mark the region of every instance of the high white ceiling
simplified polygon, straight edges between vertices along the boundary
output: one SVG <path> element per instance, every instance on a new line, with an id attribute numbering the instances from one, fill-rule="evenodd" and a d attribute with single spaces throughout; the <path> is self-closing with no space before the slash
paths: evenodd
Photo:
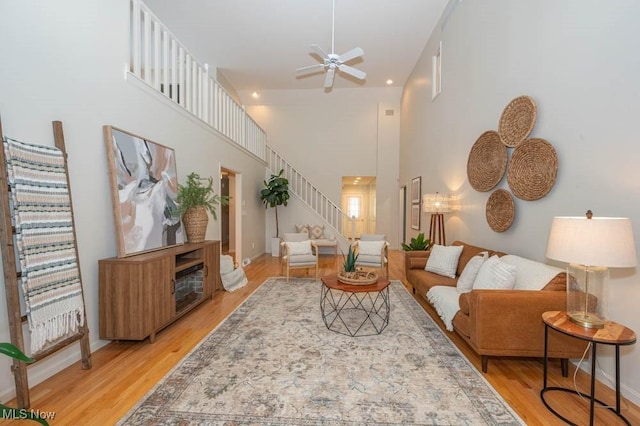
<path id="1" fill-rule="evenodd" d="M 245 91 L 322 88 L 325 75 L 318 73 L 296 79 L 295 69 L 320 62 L 317 56 L 311 55 L 310 44 L 316 44 L 329 53 L 331 49 L 332 0 L 144 0 L 147 5 L 185 46 L 198 61 L 217 67 L 236 90 Z M 384 87 L 388 78 L 394 80 L 393 86 L 402 86 L 412 70 L 446 5 L 448 0 L 335 0 L 335 53 L 341 54 L 357 46 L 364 48 L 365 56 L 348 64 L 368 73 L 366 81 L 362 82 L 338 73 L 333 88 Z"/>

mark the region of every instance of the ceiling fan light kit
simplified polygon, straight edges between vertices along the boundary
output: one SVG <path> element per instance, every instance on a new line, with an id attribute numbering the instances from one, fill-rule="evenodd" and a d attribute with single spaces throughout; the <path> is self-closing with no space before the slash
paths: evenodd
<path id="1" fill-rule="evenodd" d="M 311 49 L 323 59 L 323 64 L 316 64 L 296 69 L 296 75 L 299 76 L 320 71 L 326 71 L 324 86 L 325 89 L 331 89 L 332 88 L 336 71 L 342 72 L 360 80 L 364 80 L 367 73 L 345 64 L 348 62 L 364 55 L 364 50 L 359 47 L 354 48 L 342 55 L 335 54 L 335 0 L 333 0 L 332 19 L 332 40 L 331 53 L 327 54 L 319 45 L 315 44 L 310 45 Z"/>

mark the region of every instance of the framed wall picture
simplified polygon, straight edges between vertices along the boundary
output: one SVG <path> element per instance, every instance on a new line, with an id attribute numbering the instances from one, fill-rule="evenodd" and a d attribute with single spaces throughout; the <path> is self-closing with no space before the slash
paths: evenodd
<path id="1" fill-rule="evenodd" d="M 105 139 L 117 244 L 117 257 L 123 257 L 184 243 L 184 235 L 176 201 L 178 188 L 175 153 L 173 149 L 135 135 L 111 126 L 103 126 Z"/>
<path id="2" fill-rule="evenodd" d="M 412 204 L 411 209 L 411 228 L 415 230 L 420 230 L 420 204 Z"/>
<path id="3" fill-rule="evenodd" d="M 421 177 L 417 177 L 412 179 L 411 184 L 411 203 L 413 204 L 420 203 L 421 195 Z"/>

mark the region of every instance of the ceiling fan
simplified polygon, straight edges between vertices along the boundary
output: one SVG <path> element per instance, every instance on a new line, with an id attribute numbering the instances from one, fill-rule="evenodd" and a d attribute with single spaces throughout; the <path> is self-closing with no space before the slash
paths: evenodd
<path id="1" fill-rule="evenodd" d="M 336 71 L 340 71 L 363 81 L 366 77 L 366 73 L 350 66 L 345 63 L 364 55 L 364 49 L 357 47 L 341 55 L 335 54 L 335 0 L 333 0 L 332 19 L 332 38 L 331 53 L 328 54 L 316 44 L 309 45 L 323 60 L 323 64 L 317 64 L 296 69 L 296 75 L 299 76 L 323 70 L 327 71 L 324 83 L 324 88 L 328 89 L 332 88 Z"/>

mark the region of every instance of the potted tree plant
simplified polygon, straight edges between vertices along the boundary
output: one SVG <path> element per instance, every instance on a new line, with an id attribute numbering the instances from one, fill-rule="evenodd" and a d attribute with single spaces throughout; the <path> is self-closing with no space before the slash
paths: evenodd
<path id="1" fill-rule="evenodd" d="M 229 197 L 215 194 L 213 187 L 213 177 L 201 178 L 199 174 L 192 172 L 187 177 L 187 181 L 186 185 L 178 185 L 177 203 L 179 204 L 179 214 L 181 215 L 188 241 L 196 243 L 204 241 L 208 219 L 207 210 L 211 213 L 214 219 L 217 220 L 216 207 L 217 204 L 224 205 L 229 205 Z"/>
<path id="2" fill-rule="evenodd" d="M 404 251 L 425 251 L 429 249 L 430 243 L 430 239 L 425 239 L 424 233 L 419 233 L 416 238 L 411 238 L 410 244 L 401 243 L 402 247 Z"/>
<path id="3" fill-rule="evenodd" d="M 270 207 L 274 208 L 276 224 L 276 236 L 272 237 L 271 246 L 272 256 L 278 256 L 280 248 L 278 215 L 277 206 L 282 205 L 286 206 L 289 198 L 288 185 L 288 179 L 283 176 L 284 169 L 281 169 L 277 175 L 272 174 L 269 180 L 264 182 L 265 188 L 261 190 L 260 197 L 266 208 Z"/>

